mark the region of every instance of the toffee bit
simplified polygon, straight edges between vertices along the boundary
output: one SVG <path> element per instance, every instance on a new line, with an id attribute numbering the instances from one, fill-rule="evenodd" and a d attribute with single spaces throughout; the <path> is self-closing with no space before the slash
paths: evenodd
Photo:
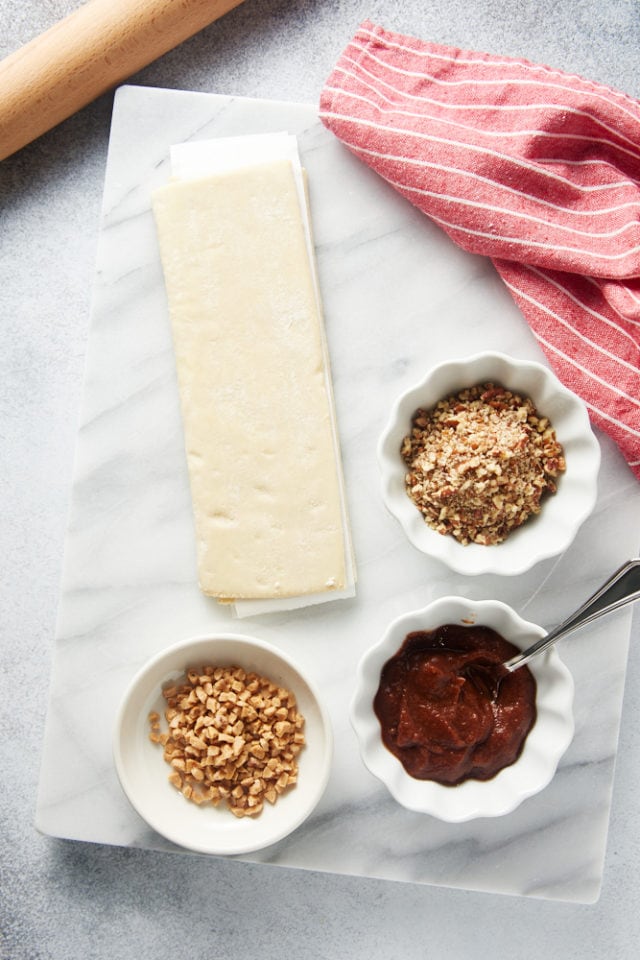
<path id="1" fill-rule="evenodd" d="M 262 811 L 264 798 L 272 805 L 283 791 L 296 785 L 298 770 L 297 756 L 304 744 L 304 718 L 298 711 L 294 694 L 266 678 L 238 667 L 219 667 L 205 666 L 198 670 L 190 670 L 181 682 L 162 690 L 167 705 L 163 715 L 169 729 L 160 733 L 160 714 L 149 714 L 150 740 L 164 747 L 163 757 L 172 770 L 167 779 L 186 799 L 199 805 L 218 804 L 222 799 L 236 817 L 256 816 Z"/>

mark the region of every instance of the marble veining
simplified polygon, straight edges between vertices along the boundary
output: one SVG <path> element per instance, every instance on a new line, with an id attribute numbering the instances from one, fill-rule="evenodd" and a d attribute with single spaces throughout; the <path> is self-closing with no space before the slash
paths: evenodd
<path id="1" fill-rule="evenodd" d="M 409 812 L 398 806 L 362 765 L 347 716 L 356 662 L 392 618 L 447 593 L 503 599 L 529 619 L 550 627 L 569 612 L 618 565 L 636 552 L 640 499 L 636 482 L 611 441 L 599 434 L 603 455 L 597 508 L 566 553 L 517 578 L 463 578 L 416 552 L 381 502 L 375 446 L 394 398 L 439 360 L 488 348 L 542 361 L 539 348 L 489 261 L 463 253 L 438 229 L 359 162 L 320 125 L 311 106 L 123 86 L 116 96 L 107 170 L 83 402 L 56 637 L 54 665 L 37 812 L 38 828 L 54 836 L 134 847 L 177 849 L 149 830 L 129 806 L 117 780 L 111 756 L 112 721 L 126 684 L 143 660 L 175 640 L 221 628 L 256 635 L 289 651 L 314 678 L 332 717 L 336 747 L 329 787 L 313 817 L 289 838 L 245 860 L 299 868 L 579 902 L 596 900 L 601 882 L 631 618 L 624 611 L 565 643 L 560 652 L 576 681 L 576 735 L 550 787 L 506 817 L 454 825 Z M 279 130 L 296 133 L 308 173 L 314 232 L 359 581 L 355 599 L 238 621 L 197 590 L 193 533 L 169 327 L 149 195 L 167 177 L 169 145 L 190 139 Z"/>

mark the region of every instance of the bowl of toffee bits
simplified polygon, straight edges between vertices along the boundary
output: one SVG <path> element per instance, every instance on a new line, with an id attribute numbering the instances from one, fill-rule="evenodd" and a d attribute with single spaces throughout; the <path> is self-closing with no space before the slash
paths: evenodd
<path id="1" fill-rule="evenodd" d="M 402 526 L 412 545 L 462 574 L 521 574 L 542 560 L 563 553 L 595 506 L 601 450 L 591 429 L 585 405 L 543 365 L 489 352 L 440 364 L 397 400 L 378 446 L 384 503 Z"/>
<path id="2" fill-rule="evenodd" d="M 195 852 L 222 855 L 243 854 L 261 849 L 285 838 L 309 817 L 324 793 L 330 771 L 333 739 L 329 717 L 311 682 L 285 652 L 256 638 L 227 633 L 192 638 L 167 648 L 147 662 L 131 680 L 120 705 L 114 732 L 114 759 L 120 783 L 131 805 L 154 830 L 169 840 Z"/>

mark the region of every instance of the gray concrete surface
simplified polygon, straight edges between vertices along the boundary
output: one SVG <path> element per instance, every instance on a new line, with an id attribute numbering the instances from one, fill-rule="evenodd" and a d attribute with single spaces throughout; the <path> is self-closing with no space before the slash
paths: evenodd
<path id="1" fill-rule="evenodd" d="M 2 720 L 0 743 L 0 956 L 8 960 L 72 960 L 76 958 L 171 959 L 179 956 L 396 960 L 497 957 L 625 960 L 634 955 L 640 932 L 640 844 L 636 827 L 640 786 L 640 631 L 636 617 L 629 667 L 603 892 L 597 905 L 586 907 L 268 868 L 182 855 L 160 854 L 51 840 L 36 833 L 33 820 L 78 415 L 112 95 L 107 94 L 0 166 L 0 556 L 0 708 Z M 316 103 L 326 75 L 361 20 L 367 17 L 390 28 L 455 45 L 527 58 L 587 76 L 639 97 L 640 6 L 636 0 L 521 0 L 294 0 L 245 0 L 245 4 L 131 78 L 139 84 Z M 74 0 L 0 0 L 0 55 L 5 56 L 75 8 Z"/>

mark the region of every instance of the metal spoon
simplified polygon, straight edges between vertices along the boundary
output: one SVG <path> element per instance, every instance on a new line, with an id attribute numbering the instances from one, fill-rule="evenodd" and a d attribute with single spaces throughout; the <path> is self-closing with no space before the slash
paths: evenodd
<path id="1" fill-rule="evenodd" d="M 587 600 L 570 616 L 540 639 L 523 651 L 501 664 L 492 664 L 485 662 L 468 663 L 463 674 L 479 689 L 492 698 L 496 697 L 500 683 L 504 677 L 516 670 L 547 649 L 561 638 L 613 611 L 640 599 L 640 558 L 634 558 L 624 564 Z"/>

